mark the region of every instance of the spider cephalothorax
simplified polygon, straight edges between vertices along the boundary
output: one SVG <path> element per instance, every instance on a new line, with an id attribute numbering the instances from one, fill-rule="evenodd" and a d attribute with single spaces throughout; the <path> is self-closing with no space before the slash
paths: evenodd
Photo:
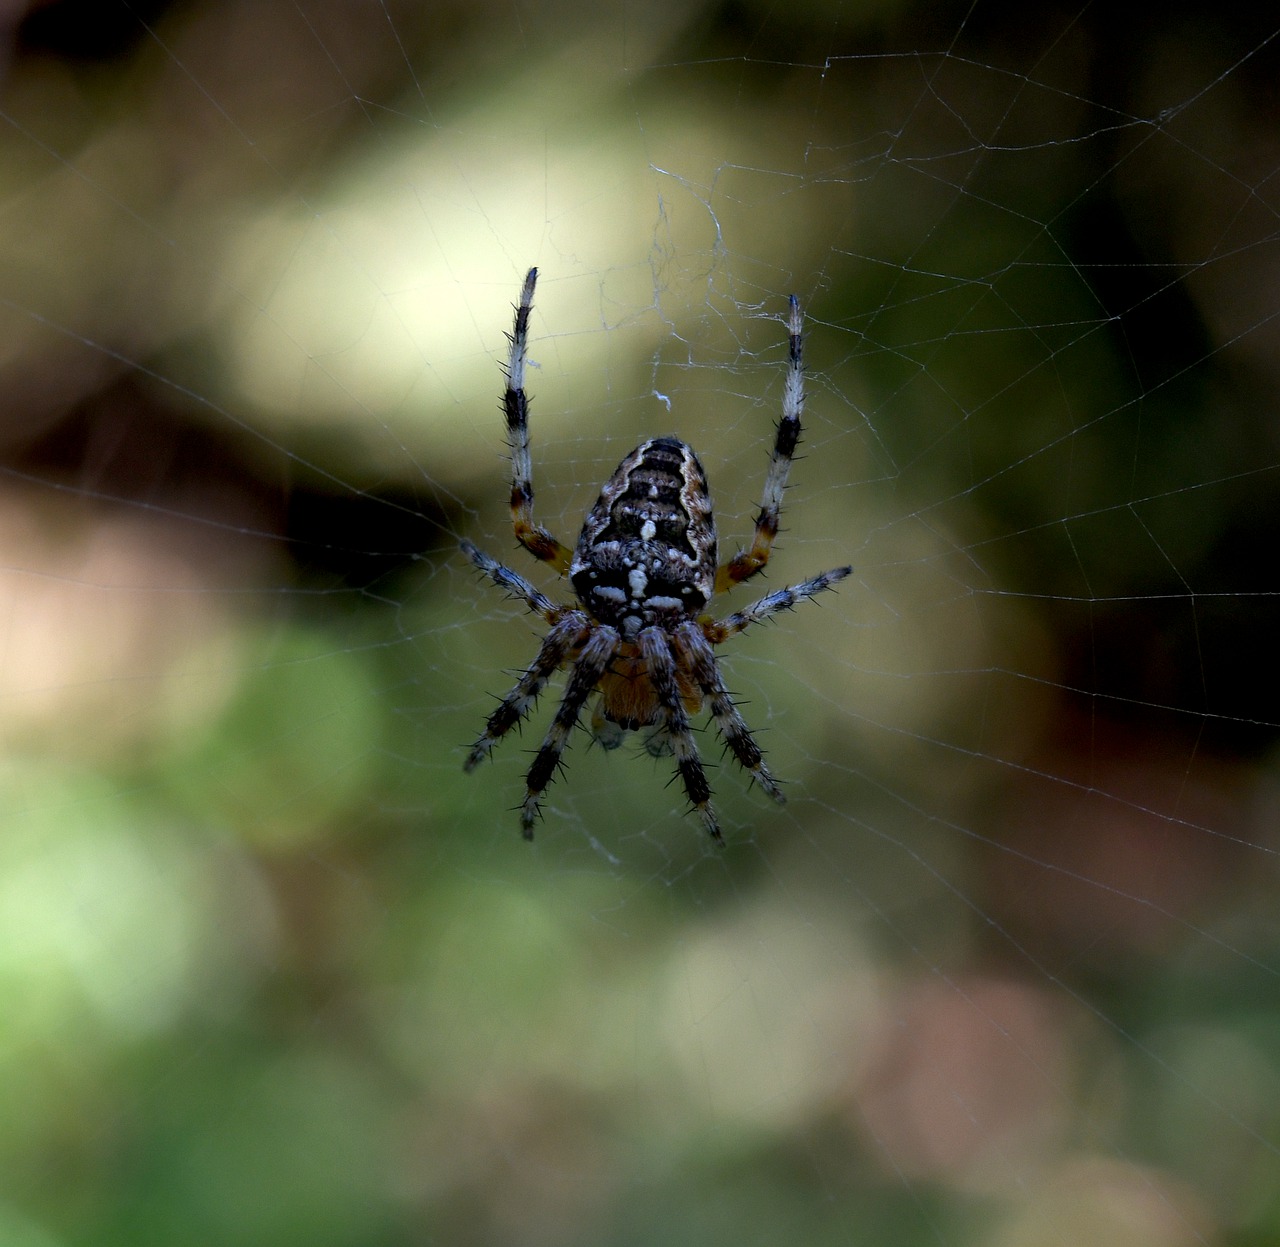
<path id="1" fill-rule="evenodd" d="M 531 839 L 541 802 L 586 701 L 598 692 L 591 731 L 604 748 L 617 748 L 628 730 L 651 729 L 645 744 L 652 755 L 673 754 L 686 793 L 713 839 L 722 840 L 707 780 L 691 731 L 690 716 L 707 706 L 730 751 L 776 801 L 785 800 L 723 682 L 713 647 L 753 624 L 833 586 L 852 571 L 846 565 L 771 594 L 718 622 L 703 612 L 711 597 L 762 571 L 770 556 L 790 464 L 800 437 L 803 400 L 802 319 L 796 298 L 790 301 L 788 366 L 783 405 L 752 546 L 718 567 L 715 524 L 705 472 L 691 448 L 672 435 L 647 440 L 628 455 L 602 489 L 572 553 L 546 530 L 533 524 L 527 400 L 523 385 L 529 317 L 538 270 L 527 273 L 513 327 L 504 406 L 513 469 L 511 507 L 516 538 L 536 557 L 569 576 L 580 605 L 558 606 L 522 577 L 464 541 L 462 549 L 479 569 L 551 625 L 534 661 L 488 719 L 464 766 L 469 771 L 487 756 L 497 741 L 523 719 L 552 675 L 566 665 L 571 670 L 564 696 L 527 776 L 520 821 L 524 836 Z"/>

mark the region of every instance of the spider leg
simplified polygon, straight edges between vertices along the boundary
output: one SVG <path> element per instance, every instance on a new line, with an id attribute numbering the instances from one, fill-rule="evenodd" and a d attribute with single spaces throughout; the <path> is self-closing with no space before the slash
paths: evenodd
<path id="1" fill-rule="evenodd" d="M 489 755 L 495 745 L 505 734 L 522 721 L 554 672 L 564 665 L 574 650 L 584 642 L 590 631 L 590 625 L 584 613 L 574 611 L 569 613 L 553 626 L 545 638 L 533 662 L 488 718 L 483 732 L 473 746 L 464 764 L 464 771 L 471 772 Z"/>
<path id="2" fill-rule="evenodd" d="M 689 670 L 708 701 L 715 724 L 726 744 L 737 759 L 776 802 L 785 803 L 786 798 L 764 763 L 761 751 L 723 683 L 711 644 L 697 623 L 687 622 L 679 625 L 674 634 L 677 653 Z"/>
<path id="3" fill-rule="evenodd" d="M 558 606 L 538 590 L 526 579 L 483 552 L 466 539 L 459 543 L 462 550 L 477 568 L 508 594 L 522 600 L 532 610 L 554 625 L 566 615 L 566 608 Z"/>
<path id="4" fill-rule="evenodd" d="M 528 415 L 529 403 L 524 387 L 524 375 L 527 358 L 528 325 L 538 272 L 536 267 L 529 269 L 522 287 L 519 304 L 516 308 L 507 367 L 507 383 L 503 398 L 508 443 L 512 463 L 511 512 L 516 539 L 538 560 L 549 562 L 561 575 L 568 570 L 573 553 L 549 532 L 533 522 L 533 492 Z"/>
<path id="5" fill-rule="evenodd" d="M 792 460 L 801 437 L 801 419 L 804 402 L 802 334 L 803 316 L 796 296 L 791 295 L 789 311 L 789 352 L 781 415 L 777 427 L 775 442 L 765 482 L 752 545 L 718 569 L 715 586 L 716 593 L 723 592 L 763 570 L 769 560 L 773 543 L 778 533 L 782 501 Z"/>
<path id="6" fill-rule="evenodd" d="M 832 587 L 851 573 L 853 567 L 846 566 L 830 570 L 796 585 L 783 588 L 766 595 L 747 607 L 718 621 L 707 621 L 701 625 L 707 641 L 714 645 L 779 612 L 792 609 L 801 602 L 807 600 Z"/>
<path id="7" fill-rule="evenodd" d="M 533 828 L 539 814 L 541 796 L 552 780 L 561 757 L 584 704 L 607 670 L 618 648 L 619 636 L 616 630 L 604 625 L 592 626 L 583 614 L 575 612 L 582 621 L 582 629 L 590 634 L 578 657 L 572 663 L 572 672 L 563 698 L 526 778 L 527 792 L 521 810 L 521 829 L 525 839 L 533 839 Z"/>
<path id="8" fill-rule="evenodd" d="M 650 626 L 640 631 L 638 639 L 648 674 L 665 717 L 666 733 L 676 760 L 677 770 L 689 800 L 701 818 L 708 833 L 719 845 L 724 843 L 714 810 L 710 802 L 711 790 L 690 729 L 690 720 L 684 704 L 676 674 L 676 663 L 667 634 L 660 627 Z"/>

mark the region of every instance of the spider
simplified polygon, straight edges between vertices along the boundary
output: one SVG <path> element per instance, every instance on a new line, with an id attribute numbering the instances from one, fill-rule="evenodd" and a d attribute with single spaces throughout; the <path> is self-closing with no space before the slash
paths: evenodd
<path id="1" fill-rule="evenodd" d="M 727 748 L 774 801 L 786 800 L 720 674 L 714 647 L 745 629 L 834 586 L 853 570 L 847 565 L 773 592 L 719 621 L 703 611 L 710 598 L 763 571 L 770 557 L 791 462 L 800 439 L 803 401 L 802 316 L 796 296 L 790 297 L 788 360 L 781 415 L 751 547 L 717 567 L 717 537 L 706 475 L 692 448 L 672 435 L 650 438 L 626 456 L 602 490 L 572 551 L 534 522 L 528 408 L 524 384 L 529 320 L 538 271 L 531 267 L 524 281 L 512 329 L 503 406 L 512 465 L 511 510 L 516 540 L 535 557 L 571 579 L 577 605 L 557 605 L 523 577 L 463 540 L 461 549 L 481 572 L 550 625 L 535 659 L 489 717 L 463 768 L 473 771 L 511 729 L 522 722 L 554 673 L 567 665 L 570 675 L 559 707 L 528 772 L 519 818 L 523 836 L 531 840 L 543 798 L 587 700 L 598 691 L 591 727 L 594 739 L 606 749 L 618 748 L 628 730 L 649 729 L 644 746 L 654 757 L 672 754 L 686 794 L 714 842 L 723 843 L 707 777 L 691 732 L 691 718 L 706 704 Z"/>

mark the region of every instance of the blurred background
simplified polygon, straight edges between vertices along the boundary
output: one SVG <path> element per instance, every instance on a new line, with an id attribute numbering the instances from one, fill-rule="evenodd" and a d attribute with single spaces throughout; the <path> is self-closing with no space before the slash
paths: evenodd
<path id="1" fill-rule="evenodd" d="M 931 1244 L 1257 1247 L 1280 1240 L 1280 956 L 1275 699 L 1280 80 L 1272 18 L 1174 4 L 1153 15 L 995 4 L 425 4 L 403 0 L 8 0 L 0 25 L 0 1244 L 77 1244 Z M 777 554 L 759 593 L 851 561 L 840 591 L 724 646 L 724 669 L 790 798 L 774 808 L 728 759 L 711 771 L 728 847 L 711 848 L 661 760 L 634 746 L 606 755 L 577 733 L 533 846 L 517 834 L 523 774 L 558 692 L 473 776 L 460 771 L 465 750 L 539 642 L 540 622 L 478 579 L 457 550 L 466 536 L 562 599 L 568 588 L 514 547 L 499 400 L 512 303 L 528 266 L 540 266 L 529 375 L 538 517 L 568 543 L 615 465 L 641 438 L 671 431 L 695 445 L 710 475 L 725 557 L 750 535 L 780 397 L 788 294 L 805 305 L 810 404 Z"/>

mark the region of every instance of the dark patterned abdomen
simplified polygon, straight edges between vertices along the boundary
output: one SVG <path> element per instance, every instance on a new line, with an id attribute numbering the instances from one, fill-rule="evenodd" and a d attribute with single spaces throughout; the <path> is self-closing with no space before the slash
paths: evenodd
<path id="1" fill-rule="evenodd" d="M 623 460 L 586 518 L 569 573 L 579 600 L 600 622 L 616 627 L 631 640 L 641 628 L 655 623 L 669 627 L 702 611 L 713 592 L 716 571 L 717 543 L 706 476 L 695 454 L 685 443 L 671 436 L 647 440 Z"/>

